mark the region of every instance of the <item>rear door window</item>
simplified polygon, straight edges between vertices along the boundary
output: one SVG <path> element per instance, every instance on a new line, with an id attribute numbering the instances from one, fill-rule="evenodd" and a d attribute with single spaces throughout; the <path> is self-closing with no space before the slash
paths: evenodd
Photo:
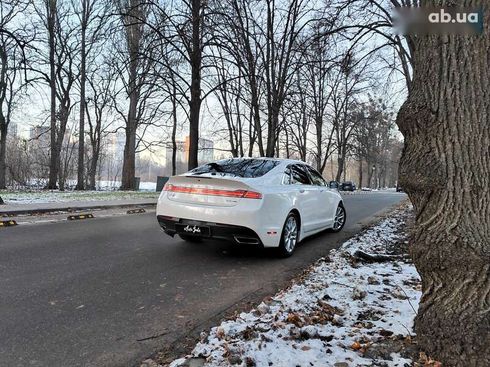
<path id="1" fill-rule="evenodd" d="M 294 164 L 294 165 L 289 166 L 291 171 L 291 184 L 302 185 L 310 185 L 311 183 L 308 175 L 303 165 Z"/>
<path id="2" fill-rule="evenodd" d="M 311 179 L 313 185 L 320 186 L 327 186 L 327 184 L 325 180 L 323 178 L 316 170 L 309 166 L 306 166 L 307 169 Z"/>
<path id="3" fill-rule="evenodd" d="M 279 161 L 264 159 L 226 159 L 215 162 L 206 164 L 189 171 L 189 174 L 194 175 L 199 175 L 209 173 L 224 176 L 228 175 L 249 178 L 255 178 L 263 176 L 279 164 Z"/>

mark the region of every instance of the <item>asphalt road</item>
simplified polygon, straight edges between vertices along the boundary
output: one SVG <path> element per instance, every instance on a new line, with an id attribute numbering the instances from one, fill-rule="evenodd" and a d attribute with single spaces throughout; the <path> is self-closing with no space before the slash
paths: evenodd
<path id="1" fill-rule="evenodd" d="M 192 244 L 168 237 L 159 228 L 153 214 L 118 216 L 70 222 L 46 223 L 0 229 L 0 366 L 133 366 L 158 350 L 165 349 L 175 352 L 182 348 L 182 342 L 215 322 L 226 313 L 249 302 L 259 301 L 263 297 L 274 292 L 307 265 L 339 245 L 341 241 L 359 231 L 361 226 L 407 196 L 396 193 L 368 193 L 344 197 L 348 218 L 345 230 L 339 234 L 323 233 L 305 241 L 290 259 L 277 259 L 268 251 L 241 248 L 224 242 L 211 242 Z"/>

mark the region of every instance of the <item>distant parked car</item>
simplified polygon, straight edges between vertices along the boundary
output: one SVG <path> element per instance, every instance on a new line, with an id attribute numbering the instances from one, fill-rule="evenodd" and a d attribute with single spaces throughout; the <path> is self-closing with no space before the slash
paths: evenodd
<path id="1" fill-rule="evenodd" d="M 291 256 L 298 242 L 311 235 L 327 229 L 337 232 L 345 225 L 346 215 L 341 196 L 335 191 L 328 188 L 326 182 L 315 169 L 301 161 L 269 158 L 232 158 L 206 164 L 181 175 L 171 177 L 165 185 L 158 200 L 156 213 L 159 224 L 168 235 L 172 236 L 176 234 L 186 241 L 194 241 L 204 239 L 223 239 L 242 245 L 261 245 L 265 247 L 276 247 L 282 256 Z"/>
<path id="2" fill-rule="evenodd" d="M 340 190 L 345 191 L 355 191 L 355 186 L 353 182 L 351 181 L 346 181 L 341 184 Z"/>
<path id="3" fill-rule="evenodd" d="M 334 181 L 329 181 L 328 185 L 330 189 L 337 189 L 337 191 L 340 187 L 340 186 L 339 182 L 332 180 Z"/>

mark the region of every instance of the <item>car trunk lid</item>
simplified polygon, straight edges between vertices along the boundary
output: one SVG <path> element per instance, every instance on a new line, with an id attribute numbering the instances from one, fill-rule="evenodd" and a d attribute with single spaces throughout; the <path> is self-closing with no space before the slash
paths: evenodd
<path id="1" fill-rule="evenodd" d="M 182 203 L 212 206 L 231 207 L 235 206 L 242 200 L 256 200 L 262 198 L 262 194 L 256 191 L 246 182 L 250 180 L 238 177 L 217 177 L 206 175 L 193 176 L 189 175 L 185 176 L 177 176 L 170 178 L 164 188 L 167 193 L 169 200 Z"/>

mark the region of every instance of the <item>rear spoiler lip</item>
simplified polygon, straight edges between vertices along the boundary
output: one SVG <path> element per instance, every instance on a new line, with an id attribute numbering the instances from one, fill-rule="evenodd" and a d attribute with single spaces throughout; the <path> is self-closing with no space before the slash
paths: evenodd
<path id="1" fill-rule="evenodd" d="M 180 177 L 198 178 L 203 179 L 213 179 L 213 177 L 206 176 L 190 175 L 180 175 Z"/>
<path id="2" fill-rule="evenodd" d="M 169 184 L 183 185 L 188 184 L 198 184 L 197 180 L 202 180 L 204 185 L 209 184 L 213 184 L 227 186 L 235 186 L 236 189 L 252 190 L 253 191 L 259 190 L 262 185 L 254 179 L 249 178 L 231 177 L 211 177 L 207 176 L 203 177 L 199 176 L 183 175 L 171 176 L 167 182 Z"/>
<path id="3" fill-rule="evenodd" d="M 207 175 L 205 176 L 197 175 L 193 175 L 181 174 L 183 175 L 178 175 L 170 177 L 169 181 L 170 180 L 174 179 L 178 181 L 178 180 L 185 179 L 199 179 L 214 180 L 230 182 L 237 182 L 242 183 L 247 185 L 250 183 L 254 183 L 257 181 L 256 178 L 243 177 L 237 176 L 211 176 Z"/>

